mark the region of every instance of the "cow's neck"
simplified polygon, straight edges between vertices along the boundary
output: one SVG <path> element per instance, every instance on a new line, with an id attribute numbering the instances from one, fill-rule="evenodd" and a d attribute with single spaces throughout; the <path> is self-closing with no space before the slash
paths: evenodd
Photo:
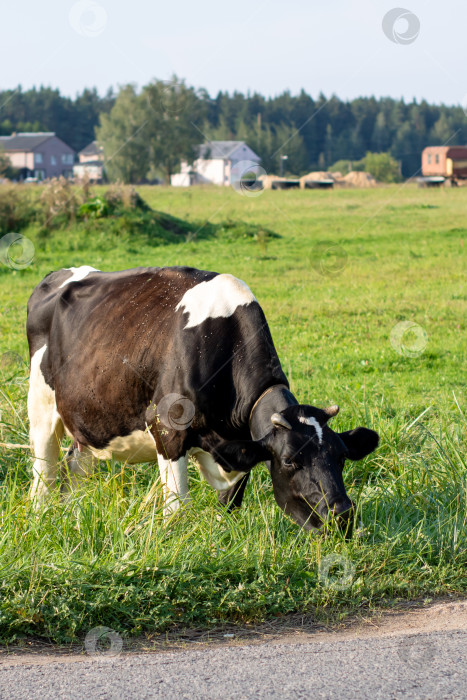
<path id="1" fill-rule="evenodd" d="M 298 402 L 290 390 L 284 385 L 276 385 L 262 394 L 256 401 L 251 411 L 250 418 L 250 431 L 253 439 L 258 440 L 265 436 L 272 428 L 271 417 L 275 412 L 279 412 L 291 405 L 297 405 Z"/>

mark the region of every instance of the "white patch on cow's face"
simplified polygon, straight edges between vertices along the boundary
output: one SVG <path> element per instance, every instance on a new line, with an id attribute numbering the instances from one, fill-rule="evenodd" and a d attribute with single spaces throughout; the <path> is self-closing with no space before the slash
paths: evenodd
<path id="1" fill-rule="evenodd" d="M 187 291 L 177 306 L 176 311 L 183 308 L 184 312 L 189 314 L 189 318 L 185 328 L 195 327 L 207 319 L 232 316 L 238 306 L 247 305 L 257 300 L 247 285 L 242 281 L 229 274 L 221 274 L 208 281 L 202 282 Z"/>
<path id="2" fill-rule="evenodd" d="M 299 421 L 304 424 L 314 427 L 318 437 L 319 442 L 321 445 L 323 433 L 322 428 L 318 421 L 313 417 L 308 417 L 300 416 Z"/>
<path id="3" fill-rule="evenodd" d="M 215 462 L 211 454 L 198 448 L 193 448 L 189 451 L 189 455 L 194 457 L 198 463 L 201 472 L 206 481 L 217 491 L 227 490 L 239 481 L 245 474 L 245 472 L 234 471 L 230 472 L 225 472 L 219 464 Z"/>
<path id="4" fill-rule="evenodd" d="M 54 390 L 46 383 L 40 367 L 44 355 L 47 349 L 46 344 L 35 352 L 31 359 L 30 381 L 27 404 L 30 427 L 30 440 L 32 454 L 34 458 L 33 467 L 33 482 L 31 488 L 31 497 L 35 502 L 36 506 L 43 502 L 55 486 L 58 469 L 58 462 L 60 455 L 60 441 L 63 435 L 63 424 L 57 410 Z"/>
<path id="5" fill-rule="evenodd" d="M 73 273 L 69 278 L 62 283 L 59 288 L 61 288 L 70 283 L 79 281 L 85 278 L 89 273 L 94 272 L 100 271 L 90 266 L 82 266 L 78 268 L 72 267 L 66 269 Z"/>

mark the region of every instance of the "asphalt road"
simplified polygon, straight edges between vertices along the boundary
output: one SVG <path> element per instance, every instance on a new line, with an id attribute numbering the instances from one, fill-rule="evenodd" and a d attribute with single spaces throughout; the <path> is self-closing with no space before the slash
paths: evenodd
<path id="1" fill-rule="evenodd" d="M 0 700 L 116 699 L 143 700 L 147 698 L 182 699 L 205 698 L 227 700 L 231 698 L 330 698 L 367 700 L 404 698 L 429 700 L 467 698 L 467 629 L 451 629 L 419 634 L 407 633 L 395 635 L 320 641 L 276 641 L 244 646 L 233 646 L 153 653 L 85 656 L 71 661 L 65 658 L 37 661 L 27 657 L 18 660 L 3 658 L 0 668 Z"/>

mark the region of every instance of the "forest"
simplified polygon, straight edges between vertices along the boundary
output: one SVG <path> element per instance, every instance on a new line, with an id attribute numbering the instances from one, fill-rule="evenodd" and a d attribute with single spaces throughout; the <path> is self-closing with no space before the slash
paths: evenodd
<path id="1" fill-rule="evenodd" d="M 117 93 L 111 89 L 103 96 L 95 89 L 85 89 L 73 98 L 62 95 L 59 90 L 48 87 L 0 91 L 0 135 L 16 131 L 54 131 L 77 152 L 98 136 L 108 157 L 116 152 L 115 143 L 129 143 L 117 157 L 111 159 L 110 179 L 118 177 L 125 181 L 136 181 L 159 174 L 166 177 L 177 170 L 180 158 L 192 159 L 195 145 L 208 139 L 244 140 L 261 157 L 266 172 L 279 172 L 281 155 L 287 155 L 286 170 L 289 174 L 299 175 L 312 170 L 326 170 L 338 161 L 355 161 L 364 158 L 367 153 L 388 153 L 397 161 L 403 178 L 419 174 L 421 150 L 427 145 L 444 144 L 455 145 L 467 143 L 467 116 L 462 106 L 431 105 L 424 101 L 407 102 L 390 98 L 360 97 L 347 102 L 334 95 L 312 97 L 303 90 L 296 96 L 287 91 L 270 98 L 256 93 L 222 92 L 212 97 L 206 90 L 189 86 L 176 77 L 169 81 L 154 81 L 140 89 L 133 85 L 121 86 Z"/>

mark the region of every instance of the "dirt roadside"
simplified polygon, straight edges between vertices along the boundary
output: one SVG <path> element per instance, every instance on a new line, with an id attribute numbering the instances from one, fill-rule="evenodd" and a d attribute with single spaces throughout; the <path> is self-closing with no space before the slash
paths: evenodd
<path id="1" fill-rule="evenodd" d="M 230 626 L 208 631 L 190 630 L 172 634 L 154 636 L 142 639 L 123 640 L 121 655 L 183 651 L 195 648 L 199 649 L 218 646 L 240 646 L 256 644 L 300 644 L 306 642 L 334 642 L 356 639 L 409 636 L 430 632 L 458 630 L 467 630 L 467 599 L 443 599 L 430 602 L 416 601 L 402 604 L 391 610 L 355 615 L 340 623 L 326 624 L 314 621 L 312 616 L 293 615 L 266 623 L 241 627 Z M 79 662 L 102 659 L 107 652 L 88 654 L 83 645 L 58 646 L 34 640 L 0 649 L 0 666 L 42 664 L 61 662 Z"/>

